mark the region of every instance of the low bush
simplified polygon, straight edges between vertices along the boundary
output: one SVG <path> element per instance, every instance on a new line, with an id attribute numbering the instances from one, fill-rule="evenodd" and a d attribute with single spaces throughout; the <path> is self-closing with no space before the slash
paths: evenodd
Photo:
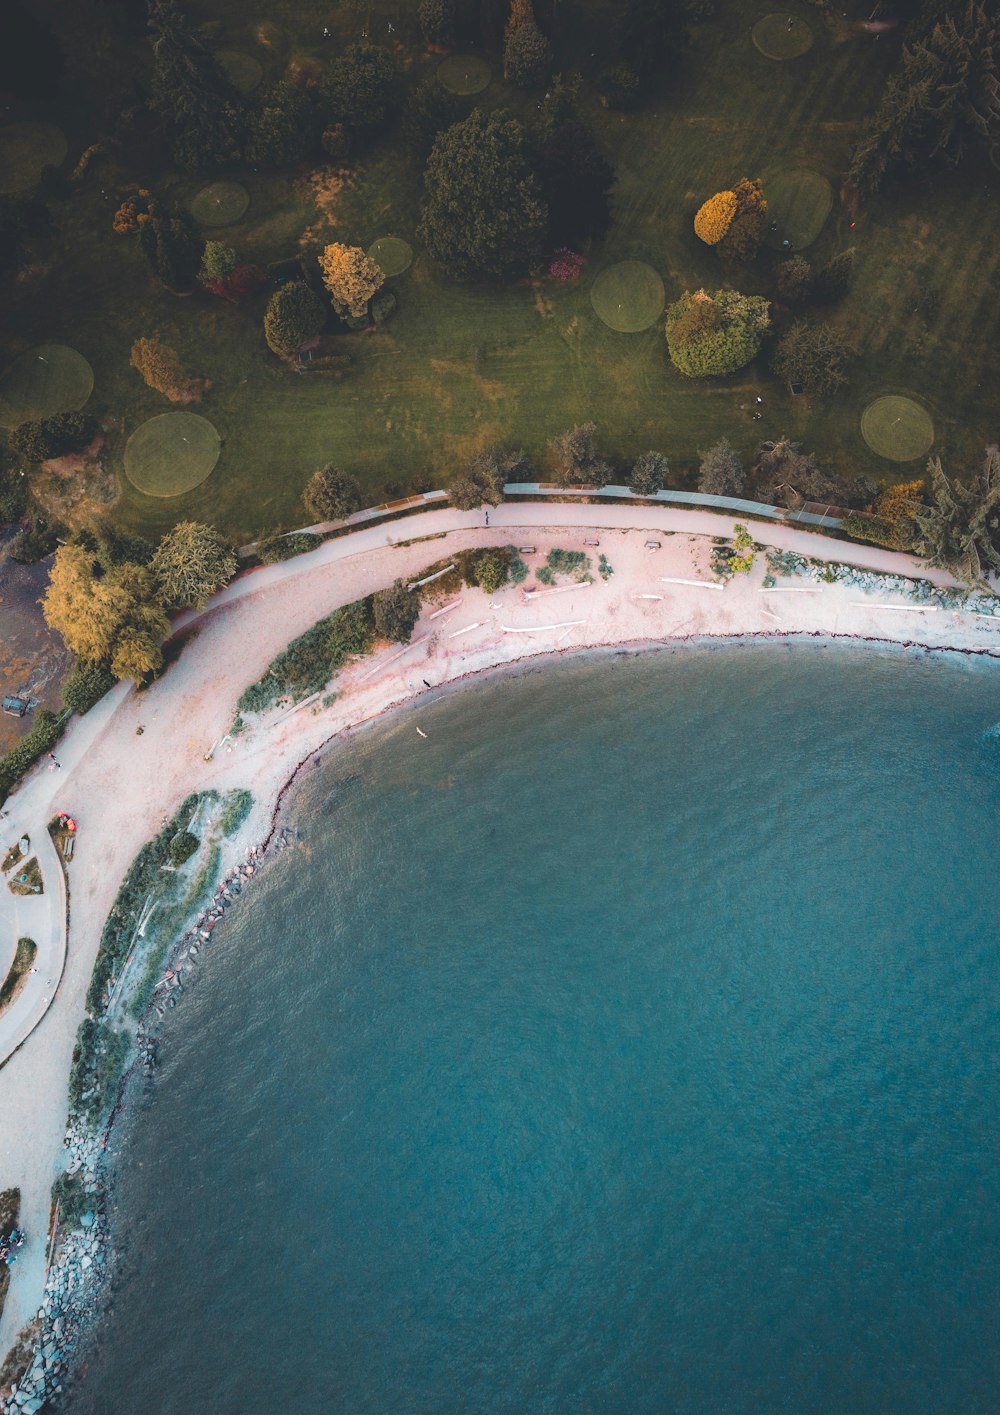
<path id="1" fill-rule="evenodd" d="M 372 600 L 366 599 L 346 606 L 321 620 L 296 639 L 271 664 L 262 678 L 244 691 L 237 704 L 237 712 L 262 712 L 284 695 L 300 700 L 323 688 L 331 676 L 350 655 L 368 652 L 373 641 Z"/>
<path id="2" fill-rule="evenodd" d="M 189 831 L 185 830 L 180 832 L 171 840 L 168 851 L 170 860 L 177 867 L 183 865 L 197 850 L 200 843 L 199 838 Z"/>
<path id="3" fill-rule="evenodd" d="M 322 542 L 322 537 L 310 532 L 299 532 L 288 535 L 270 538 L 259 543 L 257 549 L 258 558 L 265 564 L 279 563 L 316 549 Z"/>
<path id="4" fill-rule="evenodd" d="M 585 571 L 590 563 L 584 551 L 570 551 L 554 548 L 547 555 L 547 566 L 555 574 L 578 574 Z"/>
<path id="5" fill-rule="evenodd" d="M 22 531 L 8 544 L 8 554 L 11 559 L 23 564 L 34 564 L 53 553 L 58 543 L 55 534 L 44 526 L 36 525 L 32 529 Z"/>
<path id="6" fill-rule="evenodd" d="M 8 752 L 0 760 L 0 805 L 5 800 L 13 787 L 44 754 L 52 750 L 61 735 L 61 724 L 54 713 L 46 709 L 41 709 L 36 712 L 31 730 Z"/>
<path id="7" fill-rule="evenodd" d="M 82 658 L 77 658 L 72 671 L 63 688 L 62 703 L 64 710 L 84 715 L 114 687 L 117 680 L 105 665 L 92 663 Z"/>
<path id="8" fill-rule="evenodd" d="M 219 818 L 218 825 L 222 835 L 228 838 L 236 834 L 246 820 L 253 805 L 253 797 L 251 791 L 244 789 L 237 789 L 228 795 Z"/>
<path id="9" fill-rule="evenodd" d="M 80 1112 L 93 1123 L 104 1113 L 114 1096 L 129 1052 L 130 1038 L 126 1031 L 114 1028 L 91 1017 L 86 1017 L 78 1030 L 69 1083 L 69 1099 L 71 1108 Z"/>
<path id="10" fill-rule="evenodd" d="M 81 1228 L 83 1216 L 95 1207 L 97 1200 L 97 1195 L 88 1190 L 83 1177 L 80 1173 L 70 1174 L 65 1172 L 58 1176 L 52 1187 L 52 1202 L 58 1206 L 60 1224 L 64 1230 L 72 1230 Z"/>

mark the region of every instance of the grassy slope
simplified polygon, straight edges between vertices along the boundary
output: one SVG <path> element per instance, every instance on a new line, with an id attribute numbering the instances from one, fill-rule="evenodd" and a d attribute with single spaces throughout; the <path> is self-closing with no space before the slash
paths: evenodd
<path id="1" fill-rule="evenodd" d="M 988 165 L 913 185 L 863 212 L 853 233 L 839 200 L 810 255 L 819 262 L 850 242 L 860 250 L 855 292 L 834 314 L 864 354 L 851 386 L 825 405 L 790 399 L 768 374 L 766 360 L 730 379 L 691 384 L 669 367 L 660 328 L 625 336 L 606 329 L 590 308 L 588 285 L 604 264 L 627 258 L 646 259 L 664 275 L 669 300 L 684 288 L 729 282 L 768 294 L 774 258 L 765 254 L 753 269 L 726 268 L 692 235 L 692 214 L 704 196 L 741 176 L 804 163 L 826 174 L 837 191 L 857 122 L 871 108 L 892 47 L 859 37 L 835 44 L 815 9 L 807 14 L 818 40 L 807 56 L 782 66 L 763 59 L 749 41 L 749 28 L 768 6 L 746 2 L 727 5 L 713 25 L 698 29 L 678 81 L 643 113 L 625 118 L 600 109 L 588 88 L 587 115 L 618 167 L 614 226 L 589 259 L 580 286 L 459 287 L 439 278 L 423 255 L 395 282 L 400 311 L 384 331 L 340 340 L 355 362 L 344 380 L 296 378 L 268 356 L 260 330 L 262 299 L 237 310 L 204 295 L 181 300 L 154 286 L 134 242 L 110 233 L 111 203 L 102 200 L 96 179 L 57 211 L 65 256 L 35 300 L 19 302 L 10 322 L 18 339 L 61 339 L 81 349 L 96 371 L 94 403 L 124 418 L 114 457 L 139 421 L 169 407 L 128 368 L 128 348 L 136 336 L 159 331 L 179 348 L 190 370 L 214 381 L 199 410 L 214 421 L 225 444 L 219 466 L 202 488 L 170 502 L 153 502 L 127 486 L 115 516 L 134 528 L 157 533 L 184 516 L 212 520 L 241 538 L 263 527 L 301 523 L 300 490 L 316 464 L 330 459 L 359 474 L 372 494 L 423 471 L 437 485 L 471 452 L 492 440 L 516 441 L 541 457 L 547 438 L 574 421 L 595 418 L 606 450 L 627 457 L 653 445 L 670 455 L 675 483 L 690 475 L 698 449 L 725 433 L 748 455 L 760 437 L 790 432 L 842 470 L 913 475 L 873 457 L 859 436 L 860 411 L 880 391 L 914 391 L 930 404 L 945 454 L 972 457 L 992 435 L 997 412 L 996 285 L 1000 251 L 989 220 L 1000 176 Z M 331 238 L 367 245 L 382 233 L 412 237 L 418 216 L 421 174 L 391 139 L 363 156 L 335 204 Z M 249 214 L 230 235 L 242 258 L 273 259 L 292 253 L 316 209 L 291 177 L 236 173 L 253 195 Z M 245 10 L 233 0 L 205 0 L 200 13 L 223 20 L 218 43 L 257 52 L 273 75 L 290 54 L 333 52 L 319 39 L 330 12 L 322 6 L 279 0 L 266 12 L 284 31 L 285 54 L 271 57 L 252 40 Z M 598 0 L 561 0 L 560 34 L 585 65 L 611 9 Z M 402 4 L 382 1 L 335 11 L 345 38 L 368 24 L 375 40 L 413 33 Z M 495 81 L 481 101 L 531 111 L 531 101 Z M 405 60 L 414 81 L 437 63 L 415 47 Z M 751 398 L 765 397 L 764 421 L 750 421 Z M 171 194 L 190 196 L 202 183 L 177 181 Z"/>

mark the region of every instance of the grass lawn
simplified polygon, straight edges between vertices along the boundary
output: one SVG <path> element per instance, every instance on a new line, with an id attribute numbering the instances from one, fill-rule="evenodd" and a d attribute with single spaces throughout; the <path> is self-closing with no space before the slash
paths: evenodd
<path id="1" fill-rule="evenodd" d="M 412 244 L 414 264 L 388 283 L 398 296 L 398 314 L 379 330 L 336 340 L 352 363 L 341 378 L 295 375 L 268 353 L 260 325 L 266 294 L 237 309 L 204 293 L 180 299 L 155 284 L 133 239 L 111 233 L 112 204 L 99 190 L 139 178 L 186 205 L 205 182 L 105 166 L 68 201 L 55 201 L 60 254 L 42 285 L 11 308 L 3 364 L 36 343 L 65 343 L 83 354 L 95 371 L 92 407 L 115 420 L 107 454 L 120 472 L 127 438 L 147 419 L 170 409 L 128 365 L 133 339 L 158 333 L 177 348 L 188 370 L 213 382 L 197 410 L 213 423 L 223 441 L 219 463 L 200 487 L 168 500 L 143 495 L 124 478 L 115 520 L 152 535 L 187 517 L 213 522 L 237 538 L 305 522 L 300 493 L 314 467 L 330 460 L 360 477 L 371 500 L 409 488 L 415 476 L 437 485 L 492 440 L 516 443 L 543 460 L 547 439 L 576 421 L 596 420 L 602 450 L 622 460 L 654 447 L 670 457 L 672 484 L 689 484 L 699 450 L 725 434 L 749 458 L 761 437 L 794 436 L 839 472 L 913 478 L 923 463 L 894 463 L 876 455 L 861 437 L 861 414 L 880 395 L 910 396 L 928 409 L 936 431 L 935 448 L 953 465 L 978 464 L 984 442 L 996 440 L 1000 397 L 997 282 L 1000 254 L 993 218 L 1000 174 L 987 160 L 901 188 L 860 212 L 855 230 L 837 195 L 857 125 L 872 107 L 898 41 L 829 31 L 815 6 L 790 6 L 815 37 L 809 51 L 784 64 L 765 58 L 750 39 L 769 6 L 740 0 L 692 32 L 692 45 L 672 87 L 640 113 L 624 116 L 600 108 L 593 83 L 584 87 L 583 112 L 618 171 L 612 229 L 591 251 L 575 286 L 546 279 L 508 287 L 456 285 L 437 274 L 416 240 L 422 174 L 396 135 L 365 152 L 327 189 L 323 213 L 305 173 L 266 175 L 239 169 L 221 175 L 246 186 L 251 203 L 237 224 L 205 231 L 261 263 L 291 255 L 332 238 L 365 247 L 390 234 Z M 753 366 L 726 380 L 687 381 L 667 361 L 661 320 L 639 333 L 617 333 L 602 322 L 591 305 L 591 285 L 603 269 L 622 261 L 644 262 L 662 277 L 668 304 L 685 288 L 728 285 L 773 296 L 777 252 L 765 251 L 750 268 L 726 266 L 693 235 L 692 216 L 705 197 L 745 175 L 762 175 L 807 168 L 830 181 L 834 204 L 808 255 L 816 265 L 851 243 L 859 250 L 854 290 L 831 314 L 862 354 L 849 386 L 825 402 L 791 397 L 769 372 L 767 349 Z M 280 0 L 254 13 L 235 0 L 204 0 L 193 12 L 219 22 L 217 44 L 253 54 L 272 79 L 292 57 L 325 57 L 367 25 L 374 41 L 404 41 L 399 54 L 411 82 L 433 71 L 441 60 L 413 43 L 413 8 L 392 0 L 330 8 Z M 600 27 L 609 24 L 614 8 L 597 0 L 562 0 L 556 44 L 587 72 L 601 64 Z M 532 113 L 534 100 L 503 85 L 498 56 L 489 55 L 494 80 L 475 102 Z M 254 25 L 265 20 L 281 53 L 257 43 Z M 757 394 L 764 398 L 762 421 L 750 419 Z M 338 32 L 325 47 L 320 34 L 329 22 Z M 67 113 L 37 115 L 67 126 Z"/>

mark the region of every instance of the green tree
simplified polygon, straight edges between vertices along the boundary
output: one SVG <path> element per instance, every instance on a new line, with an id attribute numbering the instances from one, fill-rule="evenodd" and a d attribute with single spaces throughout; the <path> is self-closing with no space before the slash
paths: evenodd
<path id="1" fill-rule="evenodd" d="M 800 384 L 805 392 L 826 395 L 834 392 L 847 382 L 849 365 L 855 354 L 837 330 L 828 325 L 814 324 L 806 320 L 795 321 L 778 343 L 772 361 L 772 369 L 778 377 L 790 383 Z"/>
<path id="2" fill-rule="evenodd" d="M 323 124 L 313 93 L 281 79 L 266 90 L 259 104 L 249 118 L 245 149 L 246 160 L 255 166 L 270 168 L 289 166 L 306 160 L 316 148 Z"/>
<path id="3" fill-rule="evenodd" d="M 700 462 L 698 480 L 699 491 L 707 495 L 739 497 L 745 489 L 746 479 L 742 462 L 727 438 L 723 438 L 706 451 L 699 451 Z"/>
<path id="4" fill-rule="evenodd" d="M 9 435 L 9 444 L 12 450 L 30 462 L 42 462 L 82 451 L 93 441 L 99 425 L 92 415 L 81 412 L 65 412 L 47 416 L 36 421 L 24 422 L 15 427 Z"/>
<path id="5" fill-rule="evenodd" d="M 1000 571 L 1000 457 L 994 449 L 986 454 L 981 472 L 965 481 L 948 479 L 939 458 L 932 458 L 928 465 L 932 497 L 931 505 L 915 508 L 916 529 L 913 548 L 935 566 L 947 569 L 957 578 L 970 584 L 982 581 L 988 571 Z"/>
<path id="6" fill-rule="evenodd" d="M 219 241 L 208 241 L 203 250 L 201 264 L 198 274 L 198 282 L 204 286 L 221 285 L 236 268 L 236 250 Z"/>
<path id="7" fill-rule="evenodd" d="M 511 9 L 505 30 L 504 47 L 504 78 L 520 87 L 531 88 L 541 85 L 550 74 L 552 59 L 551 46 L 537 25 L 531 0 L 511 0 Z"/>
<path id="8" fill-rule="evenodd" d="M 177 210 L 151 214 L 138 229 L 141 248 L 155 274 L 168 289 L 180 293 L 189 291 L 195 283 L 202 259 L 205 244 L 192 218 L 187 212 Z"/>
<path id="9" fill-rule="evenodd" d="M 468 113 L 468 101 L 444 88 L 436 77 L 432 76 L 419 84 L 409 95 L 403 113 L 403 133 L 407 140 L 415 149 L 422 159 L 426 160 L 439 133 L 461 120 Z"/>
<path id="10" fill-rule="evenodd" d="M 505 277 L 523 274 L 539 257 L 548 214 L 536 178 L 529 164 L 524 131 L 519 122 L 502 111 L 486 114 L 478 110 L 440 135 L 435 142 L 425 172 L 425 196 L 418 234 L 434 260 L 458 277 L 488 276 Z"/>
<path id="11" fill-rule="evenodd" d="M 505 484 L 509 482 L 528 479 L 532 469 L 522 449 L 514 451 L 497 447 L 490 447 L 479 453 L 467 470 L 452 481 L 449 490 L 450 500 L 457 509 L 466 510 L 477 509 L 485 504 L 497 506 L 503 501 Z"/>
<path id="12" fill-rule="evenodd" d="M 624 112 L 632 112 L 640 106 L 643 95 L 642 82 L 639 76 L 630 64 L 622 62 L 609 68 L 602 77 L 601 88 L 603 97 L 608 107 L 615 111 Z"/>
<path id="13" fill-rule="evenodd" d="M 377 592 L 373 597 L 373 622 L 375 637 L 379 639 L 408 643 L 420 613 L 420 593 L 411 593 L 398 578 L 391 587 Z"/>
<path id="14" fill-rule="evenodd" d="M 160 540 L 150 563 L 163 604 L 168 608 L 193 607 L 201 609 L 215 592 L 233 578 L 238 566 L 238 559 L 233 549 L 214 528 L 192 521 L 179 523 Z"/>
<path id="15" fill-rule="evenodd" d="M 800 255 L 794 255 L 777 266 L 777 286 L 780 297 L 791 305 L 798 305 L 807 299 L 812 289 L 813 281 L 813 271 L 809 261 Z"/>
<path id="16" fill-rule="evenodd" d="M 362 507 L 362 494 L 360 485 L 355 478 L 338 470 L 333 464 L 327 464 L 314 472 L 303 493 L 303 500 L 307 511 L 318 522 L 344 519 Z"/>
<path id="17" fill-rule="evenodd" d="M 551 440 L 549 446 L 555 462 L 555 479 L 561 485 L 580 483 L 601 487 L 609 483 L 613 474 L 610 464 L 598 455 L 594 447 L 595 422 L 575 426 Z"/>
<path id="18" fill-rule="evenodd" d="M 441 46 L 450 44 L 454 34 L 456 11 L 455 0 L 420 0 L 418 8 L 418 16 L 420 27 L 426 41 L 429 45 Z"/>
<path id="19" fill-rule="evenodd" d="M 669 473 L 668 459 L 661 453 L 651 450 L 641 454 L 635 462 L 628 480 L 628 487 L 637 496 L 652 497 L 663 488 Z"/>
<path id="20" fill-rule="evenodd" d="M 116 679 L 105 665 L 91 662 L 78 657 L 74 663 L 73 669 L 62 690 L 62 705 L 64 710 L 82 715 L 88 711 L 115 686 Z"/>
<path id="21" fill-rule="evenodd" d="M 303 345 L 320 334 L 326 322 L 326 312 L 321 301 L 304 281 L 294 281 L 279 287 L 271 296 L 264 319 L 264 331 L 269 348 L 279 356 L 290 357 L 296 354 Z"/>
<path id="22" fill-rule="evenodd" d="M 759 351 L 762 336 L 769 323 L 768 302 L 760 296 L 746 296 L 736 291 L 719 290 L 712 296 L 702 289 L 692 294 L 687 292 L 666 311 L 666 338 L 671 360 L 678 369 L 688 377 L 715 376 L 734 372 L 751 361 Z"/>
<path id="23" fill-rule="evenodd" d="M 244 122 L 242 102 L 202 33 L 190 26 L 178 6 L 169 0 L 150 0 L 148 21 L 153 43 L 152 107 L 170 131 L 175 158 L 180 165 L 197 170 L 216 167 L 238 159 Z"/>
<path id="24" fill-rule="evenodd" d="M 376 133 L 385 126 L 399 104 L 398 76 L 393 58 L 385 49 L 366 43 L 352 44 L 330 65 L 323 87 L 330 118 L 352 133 L 364 136 Z"/>
<path id="25" fill-rule="evenodd" d="M 969 0 L 966 5 L 951 7 L 944 16 L 931 12 L 935 21 L 910 44 L 903 45 L 899 68 L 886 85 L 879 107 L 863 128 L 848 172 L 848 182 L 866 195 L 876 191 L 888 174 L 903 165 L 916 168 L 937 157 L 956 164 L 972 146 L 992 144 L 1000 130 L 1000 22 L 995 6 Z"/>

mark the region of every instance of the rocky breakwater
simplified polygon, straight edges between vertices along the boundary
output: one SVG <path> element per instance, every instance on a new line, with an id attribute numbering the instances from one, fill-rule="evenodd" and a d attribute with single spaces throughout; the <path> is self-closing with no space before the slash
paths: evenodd
<path id="1" fill-rule="evenodd" d="M 57 1223 L 56 1238 L 37 1320 L 37 1334 L 29 1364 L 4 1401 L 2 1409 L 10 1415 L 30 1415 L 49 1410 L 61 1394 L 84 1328 L 94 1309 L 94 1294 L 106 1271 L 107 1220 L 104 1208 L 101 1163 L 105 1140 L 102 1136 L 82 1127 L 70 1127 L 64 1142 L 68 1150 L 67 1173 L 79 1176 L 94 1204 L 78 1216 L 78 1226 L 63 1232 Z"/>

